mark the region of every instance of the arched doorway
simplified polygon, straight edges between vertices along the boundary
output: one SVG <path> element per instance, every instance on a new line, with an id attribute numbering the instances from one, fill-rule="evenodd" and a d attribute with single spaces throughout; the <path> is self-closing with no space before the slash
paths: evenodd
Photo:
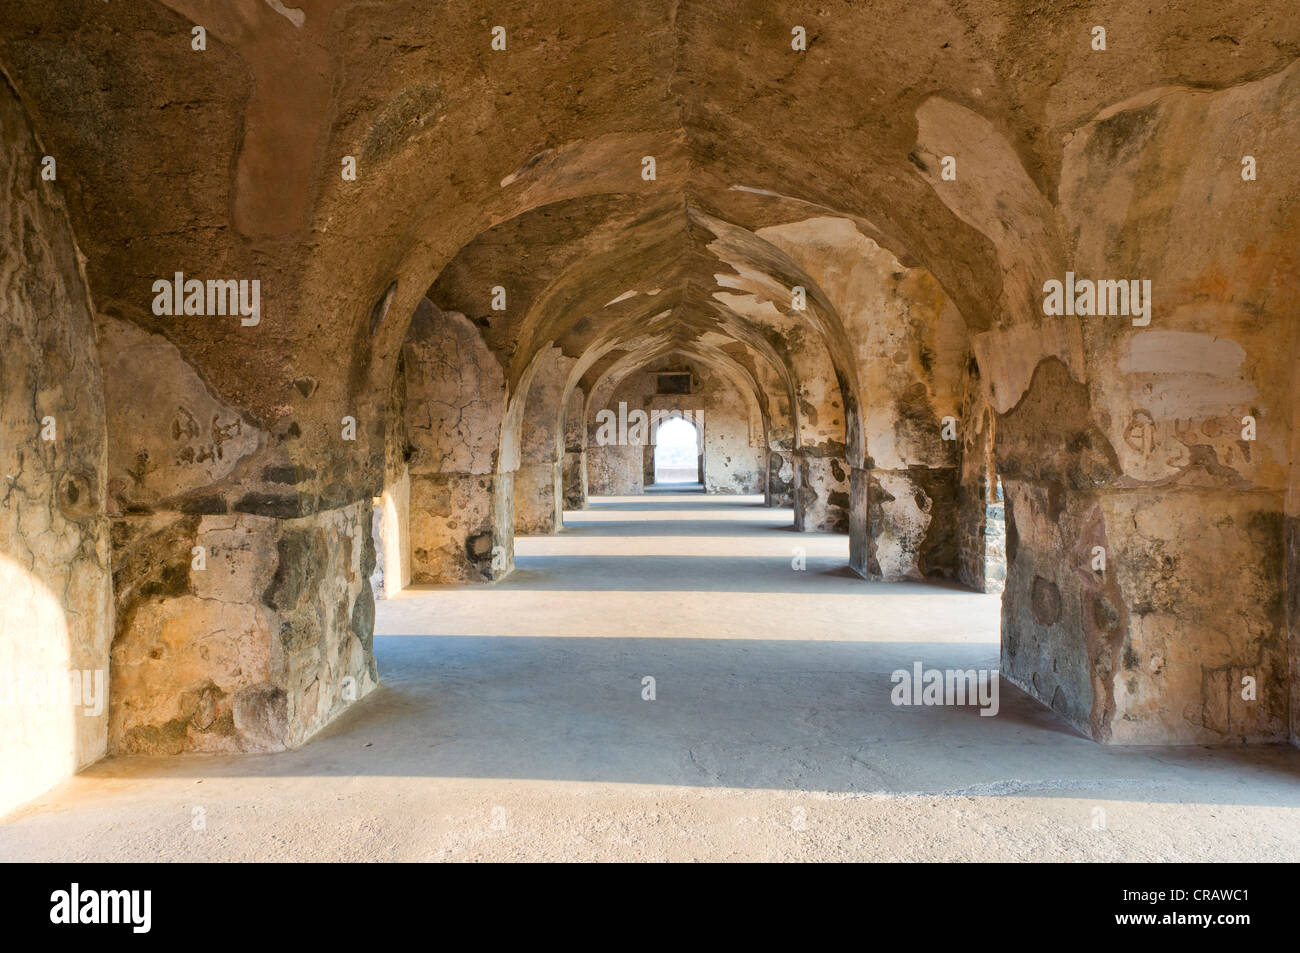
<path id="1" fill-rule="evenodd" d="M 679 416 L 672 416 L 658 426 L 654 450 L 654 481 L 655 485 L 674 484 L 696 484 L 700 482 L 700 446 L 699 433 L 695 423 Z"/>

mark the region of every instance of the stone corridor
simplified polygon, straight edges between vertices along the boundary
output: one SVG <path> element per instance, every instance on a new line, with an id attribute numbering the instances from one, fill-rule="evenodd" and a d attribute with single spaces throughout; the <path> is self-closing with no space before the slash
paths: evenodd
<path id="1" fill-rule="evenodd" d="M 382 686 L 335 726 L 297 751 L 274 756 L 111 758 L 63 785 L 0 827 L 0 858 L 273 860 L 942 860 L 1294 860 L 1300 857 L 1300 754 L 1291 748 L 1111 748 L 1097 746 L 1013 687 L 1004 687 L 997 718 L 959 707 L 896 707 L 890 703 L 890 672 L 913 665 L 981 669 L 998 663 L 998 597 L 907 582 L 864 587 L 845 568 L 845 536 L 791 533 L 791 510 L 764 508 L 761 497 L 668 495 L 592 499 L 590 509 L 567 513 L 562 535 L 519 539 L 515 574 L 497 586 L 417 586 L 378 606 L 375 646 Z M 806 570 L 792 570 L 791 548 L 806 549 Z M 656 678 L 655 700 L 642 698 L 644 675 Z"/>
<path id="2" fill-rule="evenodd" d="M 812 6 L 778 0 L 491 0 L 0 0 L 0 841 L 12 855 L 193 856 L 966 856 L 1085 857 L 1292 856 L 1300 707 L 1300 26 L 1293 0 L 1088 0 L 835 0 Z M 170 825 L 185 805 L 211 834 Z"/>

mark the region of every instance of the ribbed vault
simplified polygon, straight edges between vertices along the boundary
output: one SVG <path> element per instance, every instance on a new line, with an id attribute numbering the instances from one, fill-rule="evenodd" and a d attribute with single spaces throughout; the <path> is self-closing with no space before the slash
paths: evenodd
<path id="1" fill-rule="evenodd" d="M 374 499 L 384 501 L 386 582 L 482 583 L 511 573 L 515 532 L 560 532 L 564 511 L 584 505 L 589 476 L 639 489 L 644 448 L 593 448 L 593 414 L 630 393 L 662 410 L 650 379 L 676 371 L 726 408 L 706 430 L 737 463 L 718 484 L 791 508 L 796 530 L 849 533 L 851 567 L 865 579 L 992 586 L 984 545 L 999 480 L 1008 519 L 1002 672 L 1081 730 L 1106 742 L 1283 740 L 1300 724 L 1300 599 L 1296 282 L 1300 205 L 1300 23 L 1289 0 L 1037 3 L 1020 0 L 836 0 L 817 7 L 755 0 L 651 0 L 641 3 L 193 0 L 0 0 L 0 119 L 6 142 L 0 273 L 16 353 L 51 351 L 51 368 L 95 392 L 7 381 L 4 436 L 38 471 L 14 458 L 4 500 L 45 500 L 50 517 L 13 519 L 1 553 L 29 564 L 54 524 L 104 583 L 83 650 L 113 675 L 110 727 L 85 728 L 92 751 L 273 750 L 304 741 L 377 683 L 373 652 Z M 1067 275 L 1151 282 L 1150 319 L 1048 310 L 1044 288 Z M 158 310 L 155 283 L 186 279 L 260 282 L 260 320 Z M 82 427 L 74 446 L 37 441 L 45 415 Z M 222 574 L 187 569 L 197 546 L 224 555 Z M 1258 703 L 1240 703 L 1234 688 L 1246 675 L 1258 681 Z M 94 345 L 49 329 L 91 322 Z M 41 583 L 57 594 L 66 565 Z"/>

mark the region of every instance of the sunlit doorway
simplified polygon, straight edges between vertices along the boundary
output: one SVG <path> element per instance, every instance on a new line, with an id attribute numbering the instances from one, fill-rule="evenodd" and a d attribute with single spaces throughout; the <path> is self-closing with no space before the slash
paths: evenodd
<path id="1" fill-rule="evenodd" d="M 695 484 L 700 481 L 699 464 L 699 442 L 697 426 L 684 418 L 674 416 L 662 422 L 658 428 L 654 452 L 654 481 L 655 485 L 674 484 Z"/>

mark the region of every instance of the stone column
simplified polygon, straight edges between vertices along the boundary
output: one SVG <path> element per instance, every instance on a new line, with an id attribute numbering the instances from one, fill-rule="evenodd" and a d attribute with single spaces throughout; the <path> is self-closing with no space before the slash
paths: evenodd
<path id="1" fill-rule="evenodd" d="M 417 583 L 457 583 L 490 581 L 501 578 L 513 569 L 513 509 L 508 499 L 513 491 L 514 474 L 418 473 L 411 476 L 411 525 L 413 580 Z"/>
<path id="2" fill-rule="evenodd" d="M 890 581 L 956 578 L 957 572 L 957 468 L 908 467 L 896 470 L 874 469 L 854 472 L 865 492 L 866 516 L 862 544 L 862 567 L 868 577 Z"/>
<path id="3" fill-rule="evenodd" d="M 1284 534 L 1277 497 L 1268 493 L 1229 493 L 1205 488 L 1073 490 L 1059 484 L 1004 479 L 1008 510 L 1008 579 L 1003 601 L 1003 674 L 1098 740 L 1122 743 L 1200 743 L 1283 740 L 1288 712 L 1283 563 Z"/>
<path id="4" fill-rule="evenodd" d="M 1088 390 L 1068 377 L 1062 363 L 1049 360 L 1042 363 L 1027 393 L 998 423 L 998 465 L 1006 498 L 1008 571 L 1002 611 L 1002 674 L 1100 742 L 1152 744 L 1282 741 L 1287 737 L 1288 710 L 1284 517 L 1281 490 L 1254 486 L 1211 465 L 1143 486 L 1120 470 L 1121 462 L 1148 458 L 1143 452 L 1175 433 L 1174 424 L 1133 430 L 1123 458 L 1087 413 Z M 1245 465 L 1228 420 L 1210 422 L 1185 436 L 1215 447 L 1219 460 Z M 1173 454 L 1164 447 L 1159 462 Z M 1198 449 L 1208 464 L 1212 454 Z"/>
<path id="5" fill-rule="evenodd" d="M 487 346 L 477 326 L 461 313 L 442 311 L 426 298 L 416 308 L 403 350 L 402 365 L 406 380 L 406 432 L 410 445 L 410 531 L 413 580 L 417 583 L 458 583 L 492 581 L 513 569 L 513 470 L 500 470 L 502 427 L 506 419 L 507 396 L 502 368 Z"/>
<path id="6" fill-rule="evenodd" d="M 562 466 L 558 461 L 542 462 L 523 462 L 515 475 L 515 533 L 521 535 L 551 535 L 559 530 L 563 503 Z"/>
<path id="7" fill-rule="evenodd" d="M 799 484 L 795 497 L 795 526 L 798 531 L 847 533 L 849 529 L 850 489 L 849 467 L 842 456 L 823 455 L 814 451 L 799 450 L 794 454 L 794 463 L 799 469 Z"/>
<path id="8" fill-rule="evenodd" d="M 274 751 L 299 744 L 378 683 L 371 647 L 375 609 L 368 579 L 374 566 L 371 500 L 366 497 L 347 505 L 289 519 L 240 511 L 194 515 L 172 512 L 123 516 L 115 526 L 114 562 L 118 579 L 118 632 L 112 651 L 113 709 L 110 730 L 115 750 L 126 753 Z"/>
<path id="9" fill-rule="evenodd" d="M 566 451 L 563 467 L 563 505 L 565 509 L 578 510 L 586 507 L 588 498 L 587 467 L 586 450 L 582 448 L 571 448 Z"/>
<path id="10" fill-rule="evenodd" d="M 768 466 L 765 493 L 765 502 L 768 507 L 794 507 L 795 483 L 794 458 L 792 452 L 781 450 L 770 450 L 768 456 Z"/>

